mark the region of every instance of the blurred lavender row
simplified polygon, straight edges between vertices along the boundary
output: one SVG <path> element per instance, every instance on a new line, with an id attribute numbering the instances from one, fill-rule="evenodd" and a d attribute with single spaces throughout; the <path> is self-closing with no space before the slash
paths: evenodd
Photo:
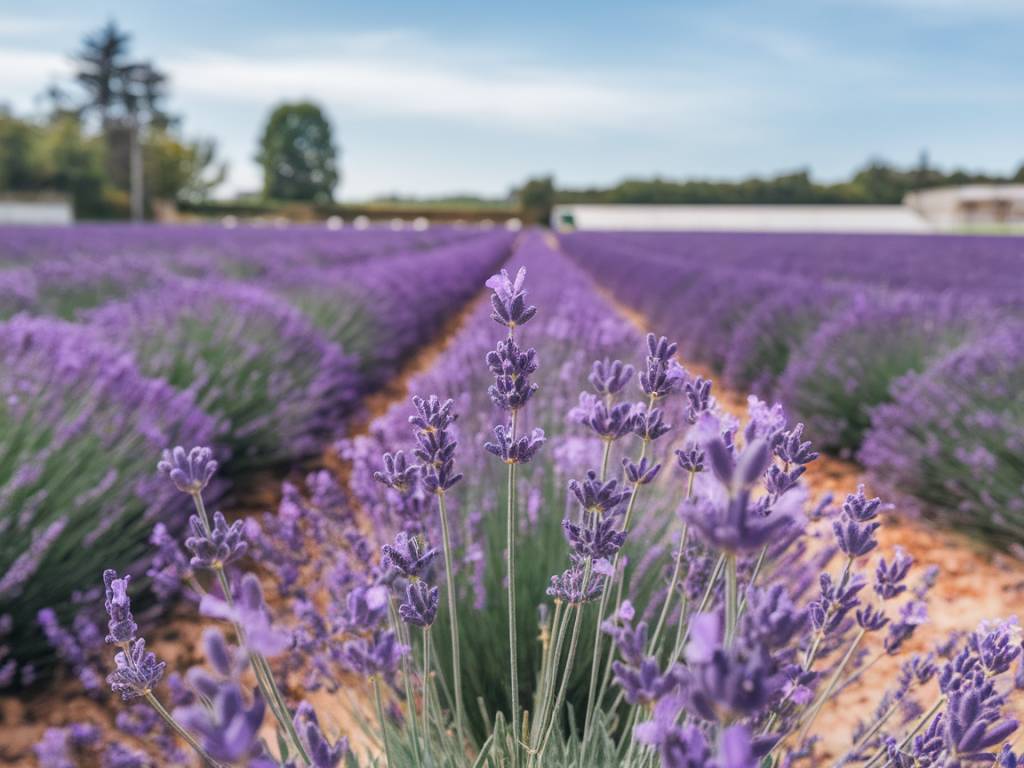
<path id="1" fill-rule="evenodd" d="M 291 230 L 85 226 L 68 229 L 7 229 L 0 246 L 0 311 L 12 318 L 0 323 L 4 429 L 0 449 L 0 686 L 29 683 L 50 661 L 43 630 L 72 622 L 78 604 L 95 596 L 74 591 L 95 582 L 99 562 L 142 573 L 153 524 L 164 522 L 166 537 L 177 537 L 185 527 L 184 508 L 153 480 L 152 457 L 168 445 L 198 442 L 213 446 L 226 479 L 206 493 L 214 504 L 233 476 L 311 456 L 339 436 L 367 390 L 395 371 L 406 352 L 435 333 L 507 255 L 514 236 L 505 232 L 471 233 L 442 229 L 422 232 Z M 75 655 L 66 641 L 63 655 Z"/>
<path id="2" fill-rule="evenodd" d="M 683 357 L 707 365 L 731 387 L 779 400 L 818 437 L 821 448 L 864 462 L 888 491 L 924 501 L 916 507 L 1006 547 L 1020 542 L 1024 524 L 1024 465 L 1016 458 L 1024 421 L 1019 392 L 1024 391 L 1024 370 L 994 361 L 1002 353 L 1014 360 L 1012 329 L 1024 315 L 1024 239 L 1008 237 L 672 233 L 574 233 L 563 237 L 563 247 L 622 303 L 643 313 L 654 328 L 678 336 Z M 973 376 L 957 373 L 969 360 Z M 999 371 L 995 381 L 988 381 L 988 368 Z M 984 468 L 985 482 L 973 479 Z"/>

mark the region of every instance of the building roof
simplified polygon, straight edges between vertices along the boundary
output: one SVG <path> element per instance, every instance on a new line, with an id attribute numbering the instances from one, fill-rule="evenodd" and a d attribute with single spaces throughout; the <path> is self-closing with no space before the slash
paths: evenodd
<path id="1" fill-rule="evenodd" d="M 555 206 L 552 216 L 552 226 L 592 230 L 660 230 L 798 232 L 930 232 L 931 228 L 926 220 L 914 210 L 900 205 L 704 205 L 563 204 Z"/>

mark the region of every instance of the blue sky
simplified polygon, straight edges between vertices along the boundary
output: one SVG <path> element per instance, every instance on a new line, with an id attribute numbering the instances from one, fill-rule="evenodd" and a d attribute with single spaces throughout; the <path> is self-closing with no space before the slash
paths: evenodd
<path id="1" fill-rule="evenodd" d="M 603 2 L 403 2 L 180 0 L 173 3 L 60 0 L 0 0 L 0 100 L 29 111 L 46 83 L 68 76 L 68 59 L 82 36 L 112 17 L 134 34 L 135 53 L 153 59 L 172 76 L 172 108 L 183 115 L 186 135 L 215 137 L 231 168 L 224 194 L 259 187 L 259 169 L 252 160 L 262 123 L 272 105 L 283 99 L 309 97 L 325 105 L 343 149 L 341 198 L 356 199 L 397 191 L 423 195 L 463 191 L 500 195 L 529 175 L 552 172 L 563 185 L 607 184 L 628 176 L 737 178 L 807 167 L 821 180 L 837 179 L 874 155 L 909 164 L 926 148 L 935 164 L 1006 173 L 1024 160 L 1024 0 L 719 0 Z"/>

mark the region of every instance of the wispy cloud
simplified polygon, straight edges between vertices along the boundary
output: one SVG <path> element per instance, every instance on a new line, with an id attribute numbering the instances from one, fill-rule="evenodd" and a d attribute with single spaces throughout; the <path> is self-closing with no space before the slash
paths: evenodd
<path id="1" fill-rule="evenodd" d="M 500 124 L 521 129 L 555 133 L 584 126 L 605 127 L 658 123 L 687 112 L 699 114 L 714 106 L 736 103 L 738 94 L 701 84 L 643 85 L 608 74 L 575 72 L 560 68 L 476 60 L 461 52 L 396 32 L 348 42 L 332 53 L 318 52 L 299 55 L 285 51 L 255 55 L 198 53 L 162 61 L 172 76 L 176 92 L 186 98 L 201 98 L 265 104 L 278 98 L 314 97 L 341 111 L 362 116 L 413 117 L 482 124 Z"/>

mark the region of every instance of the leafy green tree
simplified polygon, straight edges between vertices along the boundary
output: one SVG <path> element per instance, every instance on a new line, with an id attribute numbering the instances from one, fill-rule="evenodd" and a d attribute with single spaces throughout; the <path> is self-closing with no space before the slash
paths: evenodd
<path id="1" fill-rule="evenodd" d="M 521 212 L 524 222 L 528 224 L 538 224 L 548 225 L 550 221 L 552 210 L 556 200 L 555 186 L 553 177 L 546 176 L 529 179 L 519 191 L 518 195 Z"/>
<path id="2" fill-rule="evenodd" d="M 264 130 L 257 159 L 264 169 L 264 196 L 271 199 L 309 201 L 323 203 L 332 202 L 334 189 L 339 181 L 337 166 L 337 150 L 333 142 L 331 126 L 319 106 L 310 102 L 284 103 L 273 111 Z"/>

